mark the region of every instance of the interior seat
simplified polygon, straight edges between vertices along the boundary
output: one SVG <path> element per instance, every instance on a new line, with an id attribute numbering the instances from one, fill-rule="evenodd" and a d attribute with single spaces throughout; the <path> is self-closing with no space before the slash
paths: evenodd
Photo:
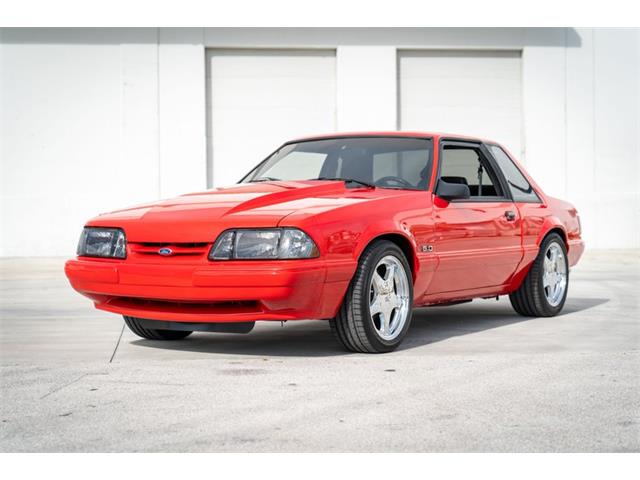
<path id="1" fill-rule="evenodd" d="M 445 182 L 455 184 L 463 184 L 468 186 L 469 185 L 466 178 L 462 176 L 442 176 L 441 179 Z"/>

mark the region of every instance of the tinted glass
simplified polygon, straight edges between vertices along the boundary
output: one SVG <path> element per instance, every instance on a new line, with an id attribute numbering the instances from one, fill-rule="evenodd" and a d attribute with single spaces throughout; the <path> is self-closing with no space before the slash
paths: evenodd
<path id="1" fill-rule="evenodd" d="M 323 165 L 328 154 L 315 152 L 299 151 L 294 150 L 287 154 L 288 161 L 274 163 L 265 173 L 267 176 L 280 179 L 289 179 L 291 171 L 291 165 L 295 163 L 296 173 L 300 178 L 315 178 L 319 176 Z"/>
<path id="2" fill-rule="evenodd" d="M 417 189 L 424 189 L 428 187 L 431 168 L 432 144 L 431 139 L 421 139 L 390 137 L 362 137 L 356 138 L 324 139 L 287 144 L 265 161 L 245 178 L 244 182 L 267 180 L 311 180 L 325 178 L 352 179 L 375 185 L 382 188 Z"/>
<path id="3" fill-rule="evenodd" d="M 443 150 L 443 155 L 442 164 L 440 168 L 440 177 L 444 182 L 453 183 L 466 184 L 469 188 L 471 197 L 498 197 L 502 196 L 502 192 L 493 172 L 490 167 L 477 148 L 452 146 L 445 146 Z"/>
<path id="4" fill-rule="evenodd" d="M 540 202 L 539 198 L 529 183 L 517 167 L 510 158 L 500 147 L 494 145 L 489 147 L 497 163 L 506 179 L 515 202 Z"/>

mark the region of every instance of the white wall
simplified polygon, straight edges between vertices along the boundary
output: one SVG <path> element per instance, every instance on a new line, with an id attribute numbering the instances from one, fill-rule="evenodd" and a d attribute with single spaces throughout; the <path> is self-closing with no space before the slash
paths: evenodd
<path id="1" fill-rule="evenodd" d="M 0 255 L 68 255 L 73 254 L 83 223 L 98 213 L 206 187 L 204 71 L 202 33 L 186 30 L 137 29 L 133 30 L 11 30 L 2 30 L 0 102 L 1 106 L 2 226 Z"/>
<path id="2" fill-rule="evenodd" d="M 588 248 L 640 248 L 640 30 L 620 29 L 578 29 L 574 31 L 579 37 L 579 45 L 570 45 L 567 29 L 558 30 L 534 29 L 525 31 L 525 46 L 523 50 L 523 88 L 525 127 L 525 165 L 547 193 L 567 199 L 576 205 L 580 213 Z M 545 40 L 568 44 L 565 49 L 544 44 Z"/>
<path id="3" fill-rule="evenodd" d="M 396 129 L 398 105 L 396 49 L 521 49 L 525 165 L 548 193 L 569 199 L 579 207 L 589 248 L 640 247 L 640 73 L 640 37 L 639 30 L 543 29 L 210 29 L 156 29 L 2 30 L 0 34 L 0 150 L 1 219 L 0 256 L 72 255 L 83 222 L 96 213 L 206 187 L 206 137 L 205 48 L 303 48 L 336 49 L 337 130 Z"/>

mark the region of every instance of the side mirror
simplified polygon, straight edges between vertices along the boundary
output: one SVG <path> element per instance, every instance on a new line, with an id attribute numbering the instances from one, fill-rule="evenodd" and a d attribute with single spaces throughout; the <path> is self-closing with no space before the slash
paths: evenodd
<path id="1" fill-rule="evenodd" d="M 470 192 L 469 188 L 466 184 L 456 183 L 449 183 L 439 178 L 435 193 L 437 196 L 448 201 L 458 199 L 470 199 Z"/>

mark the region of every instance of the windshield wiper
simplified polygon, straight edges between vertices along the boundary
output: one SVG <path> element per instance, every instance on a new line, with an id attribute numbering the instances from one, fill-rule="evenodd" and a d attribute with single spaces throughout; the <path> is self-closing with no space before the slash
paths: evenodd
<path id="1" fill-rule="evenodd" d="M 376 185 L 371 183 L 352 178 L 330 177 L 319 177 L 314 180 L 324 180 L 343 181 L 346 183 L 356 183 L 364 186 L 370 188 L 376 188 Z"/>
<path id="2" fill-rule="evenodd" d="M 280 181 L 281 179 L 276 178 L 272 177 L 264 176 L 266 177 L 262 177 L 255 179 L 250 180 L 249 183 L 259 182 L 274 181 Z"/>

